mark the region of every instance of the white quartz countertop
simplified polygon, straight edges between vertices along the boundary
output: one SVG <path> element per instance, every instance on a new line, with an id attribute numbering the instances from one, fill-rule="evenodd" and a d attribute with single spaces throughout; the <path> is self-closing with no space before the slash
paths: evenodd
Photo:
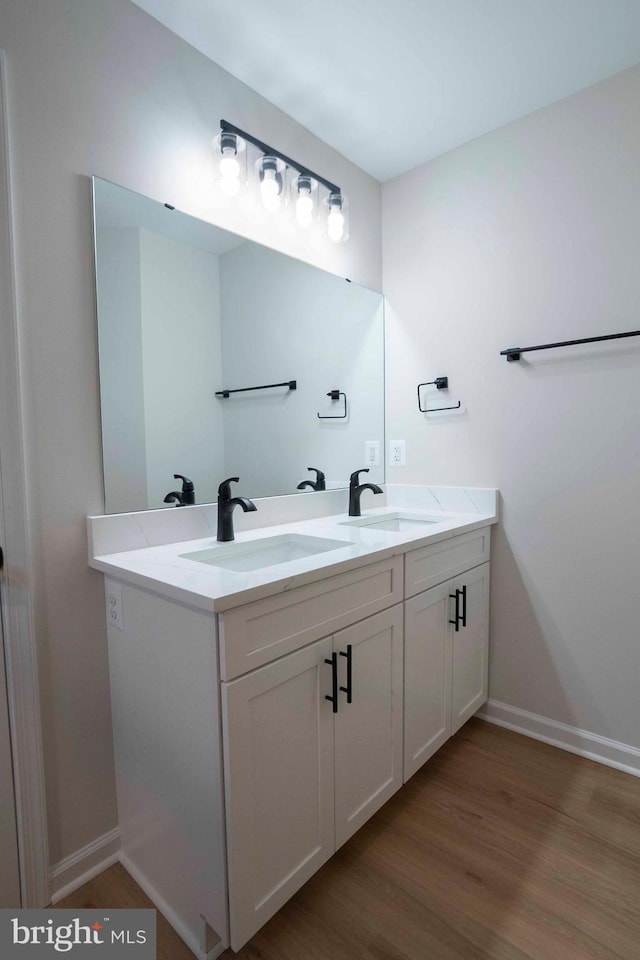
<path id="1" fill-rule="evenodd" d="M 324 538 L 343 542 L 343 546 L 310 556 L 248 571 L 234 571 L 181 556 L 186 553 L 205 550 L 228 550 L 232 544 L 217 543 L 215 537 L 205 537 L 90 557 L 90 566 L 117 580 L 150 590 L 171 599 L 211 613 L 219 612 L 381 560 L 498 522 L 496 513 L 455 513 L 386 506 L 363 511 L 363 519 L 401 513 L 431 520 L 427 525 L 417 524 L 409 530 L 393 531 L 373 527 L 344 525 L 353 520 L 344 513 L 293 522 L 237 533 L 233 543 L 240 547 L 263 539 L 290 534 Z"/>

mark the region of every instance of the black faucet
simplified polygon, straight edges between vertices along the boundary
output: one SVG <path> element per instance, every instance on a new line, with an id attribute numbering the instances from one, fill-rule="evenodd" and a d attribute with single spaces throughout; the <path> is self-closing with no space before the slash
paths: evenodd
<path id="1" fill-rule="evenodd" d="M 350 478 L 349 495 L 349 516 L 357 517 L 361 516 L 360 503 L 360 498 L 363 491 L 369 489 L 375 494 L 382 494 L 383 490 L 377 484 L 369 483 L 358 484 L 358 478 L 360 473 L 365 472 L 369 472 L 369 468 L 363 468 L 351 474 Z"/>
<path id="2" fill-rule="evenodd" d="M 174 479 L 181 479 L 183 482 L 181 492 L 173 491 L 166 495 L 163 502 L 166 503 L 176 502 L 177 506 L 190 505 L 195 505 L 195 495 L 193 482 L 187 478 L 181 475 L 174 474 Z"/>
<path id="3" fill-rule="evenodd" d="M 307 469 L 316 473 L 316 477 L 315 481 L 311 480 L 306 480 L 298 484 L 296 489 L 301 490 L 308 487 L 316 491 L 326 491 L 325 475 L 322 471 L 316 468 L 308 467 Z"/>
<path id="4" fill-rule="evenodd" d="M 250 499 L 239 497 L 230 498 L 230 482 L 239 482 L 239 477 L 232 477 L 225 480 L 219 485 L 218 494 L 217 541 L 224 542 L 234 540 L 233 511 L 236 506 L 240 506 L 244 512 L 252 512 L 258 509 Z"/>

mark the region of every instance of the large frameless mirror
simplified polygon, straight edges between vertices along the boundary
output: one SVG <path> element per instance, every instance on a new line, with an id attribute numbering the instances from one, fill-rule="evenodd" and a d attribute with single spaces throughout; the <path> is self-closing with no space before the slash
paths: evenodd
<path id="1" fill-rule="evenodd" d="M 382 295 L 112 184 L 93 177 L 100 379 L 106 513 L 115 513 L 164 507 L 166 494 L 182 489 L 176 473 L 194 482 L 196 503 L 215 502 L 219 481 L 232 475 L 242 478 L 238 492 L 253 498 L 347 486 L 351 471 L 369 465 L 368 481 L 384 482 L 383 466 L 372 463 L 376 442 L 382 462 L 384 418 L 384 334 Z"/>

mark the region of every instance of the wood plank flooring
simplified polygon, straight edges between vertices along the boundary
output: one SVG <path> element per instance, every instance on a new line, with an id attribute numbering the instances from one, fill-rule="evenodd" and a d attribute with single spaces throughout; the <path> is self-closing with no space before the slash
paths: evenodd
<path id="1" fill-rule="evenodd" d="M 257 960 L 640 960 L 640 779 L 575 756 L 474 718 L 355 835 L 238 954 L 224 953 L 224 959 Z M 127 907 L 152 906 L 123 868 L 117 864 L 56 906 L 63 907 Z M 158 915 L 158 960 L 192 960 L 193 955 Z"/>

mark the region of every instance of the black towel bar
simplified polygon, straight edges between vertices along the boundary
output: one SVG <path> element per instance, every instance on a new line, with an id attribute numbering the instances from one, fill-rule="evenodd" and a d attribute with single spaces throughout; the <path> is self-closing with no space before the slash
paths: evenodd
<path id="1" fill-rule="evenodd" d="M 500 351 L 500 356 L 506 356 L 508 362 L 520 361 L 522 353 L 583 344 L 640 336 L 640 331 L 626 332 L 608 335 L 554 342 L 535 346 L 510 348 Z"/>
<path id="2" fill-rule="evenodd" d="M 269 384 L 246 388 L 228 389 L 224 389 L 220 391 L 216 391 L 215 396 L 221 396 L 224 398 L 228 398 L 233 393 L 245 392 L 257 390 L 268 389 L 285 386 L 290 390 L 297 390 L 297 380 L 284 381 L 286 382 Z"/>

